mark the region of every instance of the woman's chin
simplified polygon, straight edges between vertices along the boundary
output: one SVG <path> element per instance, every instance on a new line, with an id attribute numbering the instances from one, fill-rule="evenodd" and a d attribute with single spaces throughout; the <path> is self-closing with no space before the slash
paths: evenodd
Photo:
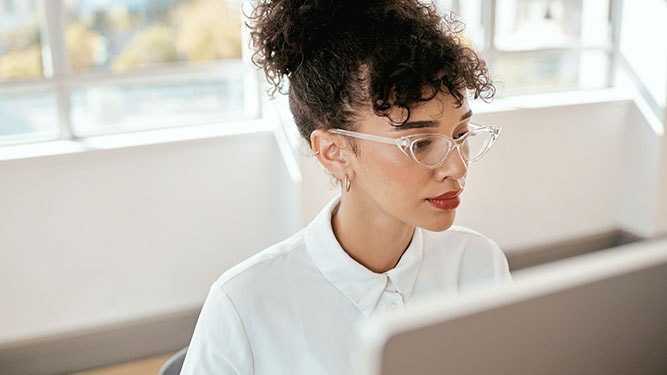
<path id="1" fill-rule="evenodd" d="M 439 232 L 444 231 L 448 229 L 454 224 L 455 214 L 455 210 L 450 210 L 452 211 L 448 211 L 446 215 L 439 215 L 431 220 L 424 222 L 420 227 L 427 230 L 435 232 Z"/>

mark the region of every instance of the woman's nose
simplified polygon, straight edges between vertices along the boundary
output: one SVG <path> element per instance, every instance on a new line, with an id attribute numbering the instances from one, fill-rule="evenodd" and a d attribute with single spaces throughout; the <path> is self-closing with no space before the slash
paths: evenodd
<path id="1" fill-rule="evenodd" d="M 463 157 L 461 148 L 458 144 L 448 155 L 444 163 L 435 169 L 435 175 L 438 180 L 442 180 L 449 178 L 457 180 L 464 177 L 467 173 L 468 163 L 464 157 Z"/>

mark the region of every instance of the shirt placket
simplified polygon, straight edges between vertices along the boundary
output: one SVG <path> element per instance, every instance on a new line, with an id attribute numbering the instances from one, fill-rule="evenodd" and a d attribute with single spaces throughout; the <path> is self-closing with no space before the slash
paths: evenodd
<path id="1" fill-rule="evenodd" d="M 392 282 L 390 277 L 386 275 L 386 285 L 384 290 L 377 305 L 376 312 L 385 312 L 403 310 L 405 307 L 405 301 L 404 297 L 396 288 Z"/>

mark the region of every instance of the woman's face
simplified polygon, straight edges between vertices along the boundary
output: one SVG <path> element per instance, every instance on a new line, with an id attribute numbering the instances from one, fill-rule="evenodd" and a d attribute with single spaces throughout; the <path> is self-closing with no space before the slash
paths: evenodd
<path id="1" fill-rule="evenodd" d="M 462 187 L 460 183 L 467 173 L 467 164 L 461 157 L 457 147 L 451 151 L 444 164 L 434 169 L 424 168 L 408 157 L 395 145 L 381 143 L 355 138 L 356 154 L 349 160 L 355 173 L 352 177 L 352 188 L 345 196 L 359 208 L 364 220 L 379 220 L 386 225 L 402 223 L 435 231 L 441 231 L 450 227 L 453 223 Z M 414 134 L 433 133 L 442 134 L 455 139 L 466 132 L 471 113 L 467 101 L 458 107 L 452 97 L 441 93 L 433 99 L 412 109 L 409 121 L 400 128 L 391 125 L 388 118 L 375 115 L 370 108 L 362 113 L 354 131 L 393 138 Z"/>

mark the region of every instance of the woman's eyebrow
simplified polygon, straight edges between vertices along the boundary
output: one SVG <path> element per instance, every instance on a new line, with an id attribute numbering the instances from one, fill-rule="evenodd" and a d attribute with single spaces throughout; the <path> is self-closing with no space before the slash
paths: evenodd
<path id="1" fill-rule="evenodd" d="M 460 121 L 461 122 L 472 117 L 473 113 L 472 110 L 469 109 L 466 113 L 461 116 Z"/>
<path id="2" fill-rule="evenodd" d="M 394 130 L 399 131 L 410 129 L 431 128 L 437 127 L 441 124 L 437 121 L 432 120 L 430 121 L 427 120 L 423 121 L 409 121 L 402 125 L 401 126 L 393 127 Z M 469 110 L 461 116 L 459 122 L 462 122 L 472 117 L 473 111 Z"/>
<path id="3" fill-rule="evenodd" d="M 410 129 L 429 128 L 433 128 L 438 127 L 440 123 L 437 121 L 432 121 L 434 120 L 429 121 L 425 120 L 427 121 L 409 121 L 405 123 L 400 126 L 397 126 L 393 127 L 394 130 L 399 131 Z"/>

